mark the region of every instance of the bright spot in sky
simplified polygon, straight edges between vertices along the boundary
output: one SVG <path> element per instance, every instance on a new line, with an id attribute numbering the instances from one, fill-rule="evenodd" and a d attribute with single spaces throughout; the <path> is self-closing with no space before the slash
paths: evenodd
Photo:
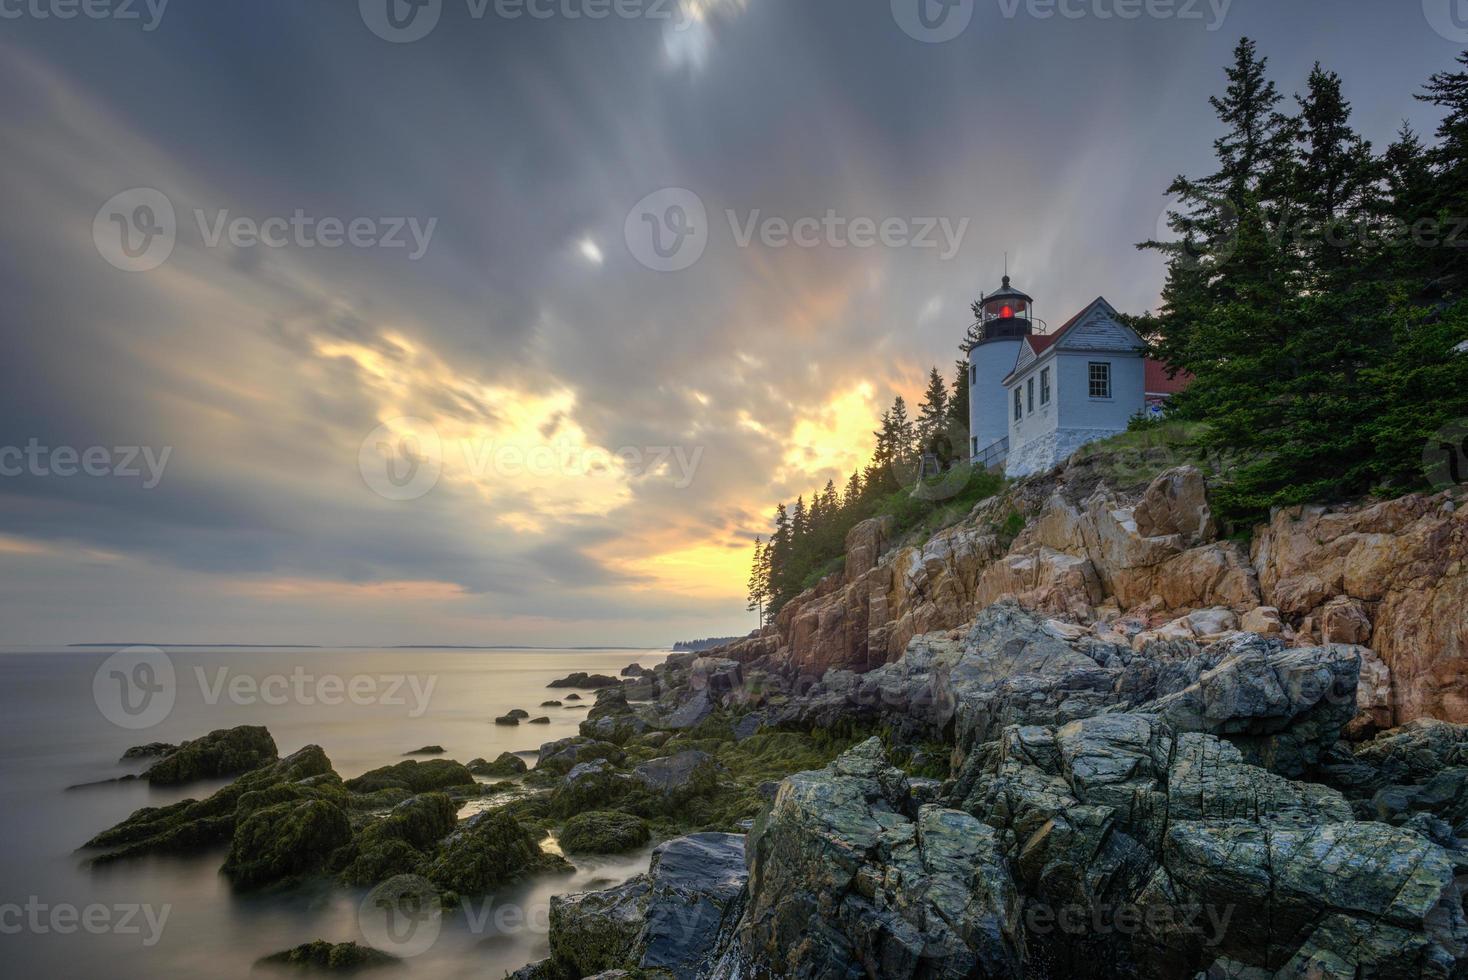
<path id="1" fill-rule="evenodd" d="M 580 241 L 578 249 L 581 255 L 591 263 L 598 266 L 602 265 L 604 261 L 604 257 L 602 252 L 598 245 L 589 237 Z"/>

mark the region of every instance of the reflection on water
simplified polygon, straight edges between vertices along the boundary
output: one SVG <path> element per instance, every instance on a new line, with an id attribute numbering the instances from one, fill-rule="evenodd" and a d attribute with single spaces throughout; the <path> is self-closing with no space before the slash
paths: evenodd
<path id="1" fill-rule="evenodd" d="M 184 858 L 152 858 L 88 870 L 74 848 L 139 808 L 206 796 L 224 780 L 161 791 L 131 782 L 67 792 L 66 786 L 111 778 L 144 766 L 116 762 L 127 746 L 152 741 L 177 742 L 219 728 L 255 723 L 269 727 L 283 755 L 311 743 L 321 744 L 344 779 L 388 763 L 425 744 L 443 745 L 446 759 L 494 758 L 502 752 L 532 752 L 542 742 L 575 734 L 582 712 L 538 708 L 541 701 L 561 695 L 546 690 L 548 681 L 576 670 L 616 674 L 626 663 L 659 663 L 665 653 L 578 651 L 277 650 L 168 650 L 177 674 L 177 700 L 168 718 L 153 728 L 129 732 L 108 722 L 93 700 L 92 676 L 109 651 L 15 651 L 0 653 L 0 923 L 7 976 L 95 975 L 120 978 L 247 977 L 256 958 L 311 940 L 364 941 L 357 914 L 367 891 L 318 884 L 265 894 L 236 895 L 218 873 L 223 851 Z M 646 850 L 610 858 L 575 857 L 576 871 L 519 882 L 444 917 L 436 942 L 395 975 L 495 978 L 547 953 L 548 906 L 551 895 L 610 885 L 647 868 Z M 413 676 L 430 694 L 415 717 L 411 694 L 395 704 L 303 703 L 293 695 L 268 701 L 248 691 L 270 691 L 268 680 L 302 673 L 312 677 Z M 491 720 L 515 707 L 550 716 L 549 725 L 495 726 Z"/>

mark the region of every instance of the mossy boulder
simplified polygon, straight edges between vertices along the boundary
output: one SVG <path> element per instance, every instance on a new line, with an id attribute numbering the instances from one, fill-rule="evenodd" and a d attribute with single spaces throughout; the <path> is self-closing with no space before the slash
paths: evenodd
<path id="1" fill-rule="evenodd" d="M 554 681 L 546 686 L 553 688 L 572 688 L 593 689 L 619 687 L 621 682 L 618 678 L 600 674 L 589 674 L 585 672 L 574 672 L 566 677 Z"/>
<path id="2" fill-rule="evenodd" d="M 471 773 L 481 776 L 500 778 L 516 776 L 525 773 L 528 767 L 524 760 L 513 753 L 507 752 L 500 754 L 492 763 L 481 758 L 471 761 L 467 767 Z"/>
<path id="3" fill-rule="evenodd" d="M 323 795 L 341 784 L 322 748 L 311 744 L 267 767 L 247 773 L 203 800 L 188 799 L 163 807 L 149 807 L 138 810 L 122 822 L 90 839 L 84 847 L 109 850 L 91 859 L 93 863 L 104 863 L 150 854 L 186 854 L 230 841 L 235 829 L 242 800 L 248 814 L 260 803 L 305 798 L 308 790 Z"/>
<path id="4" fill-rule="evenodd" d="M 543 871 L 570 871 L 572 867 L 562 858 L 542 850 L 534 833 L 508 813 L 497 810 L 481 812 L 462 824 L 443 844 L 438 853 L 423 869 L 423 875 L 438 888 L 463 896 L 483 894 L 496 886 L 515 880 L 529 873 Z"/>
<path id="5" fill-rule="evenodd" d="M 579 764 L 564 776 L 552 792 L 549 801 L 549 810 L 555 816 L 566 817 L 586 811 L 615 806 L 637 786 L 628 774 L 621 771 L 604 759 Z"/>
<path id="6" fill-rule="evenodd" d="M 284 881 L 323 869 L 334 852 L 351 840 L 352 833 L 349 819 L 343 809 L 328 801 L 318 799 L 276 804 L 257 810 L 241 821 L 235 829 L 230 850 L 222 870 L 238 888 L 255 888 Z"/>
<path id="7" fill-rule="evenodd" d="M 424 761 L 410 760 L 372 770 L 345 782 L 346 789 L 363 794 L 385 788 L 399 787 L 414 793 L 424 793 L 456 786 L 468 786 L 475 783 L 472 773 L 463 765 L 453 760 L 433 759 Z"/>
<path id="8" fill-rule="evenodd" d="M 646 821 L 633 815 L 612 811 L 590 811 L 575 815 L 568 820 L 559 835 L 559 845 L 567 852 L 598 854 L 618 853 L 634 849 L 646 843 L 651 837 Z"/>
<path id="9" fill-rule="evenodd" d="M 574 736 L 542 744 L 540 748 L 535 769 L 563 775 L 580 763 L 603 759 L 619 765 L 625 760 L 626 754 L 621 748 L 612 743 L 579 736 Z"/>
<path id="10" fill-rule="evenodd" d="M 185 742 L 144 771 L 142 777 L 153 785 L 174 786 L 205 779 L 212 779 L 242 774 L 277 761 L 279 757 L 276 744 L 267 729 L 261 726 L 240 726 L 235 728 L 216 730 L 200 738 Z"/>
<path id="11" fill-rule="evenodd" d="M 156 758 L 166 756 L 176 751 L 180 747 L 174 743 L 151 742 L 129 747 L 122 755 L 120 761 L 130 761 L 147 758 Z"/>
<path id="12" fill-rule="evenodd" d="M 421 865 L 429 851 L 456 826 L 458 809 L 448 795 L 433 793 L 414 797 L 398 805 L 386 816 L 365 828 L 353 843 L 340 877 L 344 883 L 352 885 L 369 885 L 399 874 L 411 873 Z"/>
<path id="13" fill-rule="evenodd" d="M 257 966 L 320 970 L 338 973 L 349 973 L 388 966 L 401 966 L 401 961 L 393 955 L 352 942 L 334 944 L 318 940 L 261 958 L 257 962 Z"/>

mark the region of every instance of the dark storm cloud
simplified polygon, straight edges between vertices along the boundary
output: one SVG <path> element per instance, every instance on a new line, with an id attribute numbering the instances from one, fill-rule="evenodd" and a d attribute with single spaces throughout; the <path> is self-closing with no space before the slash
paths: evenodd
<path id="1" fill-rule="evenodd" d="M 1155 234 L 1172 176 L 1205 169 L 1215 128 L 1205 109 L 1237 36 L 1256 35 L 1283 89 L 1298 88 L 1314 59 L 1343 72 L 1359 126 L 1381 146 L 1404 117 L 1432 127 L 1410 95 L 1456 53 L 1413 9 L 1377 2 L 1234 0 L 1219 31 L 1196 22 L 1029 16 L 1027 4 L 978 0 L 969 30 L 948 44 L 922 44 L 901 32 L 885 0 L 705 0 L 706 22 L 678 33 L 659 20 L 473 19 L 463 0 L 446 0 L 442 23 L 422 42 L 390 45 L 365 28 L 355 4 L 258 3 L 170 5 L 158 30 L 87 20 L 8 21 L 0 59 L 0 150 L 7 160 L 0 268 L 0 445 L 173 446 L 175 455 L 159 488 L 26 475 L 0 480 L 0 537 L 103 550 L 145 565 L 135 580 L 163 590 L 176 571 L 348 582 L 441 581 L 463 590 L 483 618 L 566 613 L 565 619 L 715 621 L 738 628 L 739 605 L 654 595 L 634 561 L 684 539 L 723 548 L 761 533 L 771 505 L 845 474 L 785 466 L 790 427 L 865 382 L 877 403 L 918 386 L 930 363 L 949 373 L 971 299 L 997 281 L 1003 253 L 1047 320 L 1057 324 L 1100 292 L 1132 313 L 1156 304 L 1160 266 L 1131 245 Z M 690 485 L 662 473 L 634 473 L 606 506 L 558 499 L 527 482 L 502 482 L 491 492 L 448 479 L 425 499 L 388 507 L 356 473 L 358 448 L 386 411 L 483 428 L 511 423 L 525 398 L 572 396 L 534 424 L 547 443 L 577 434 L 602 447 L 679 447 L 702 452 Z M 289 214 L 437 219 L 431 244 L 419 262 L 387 249 L 205 248 L 193 209 L 256 218 Z M 847 218 L 941 218 L 969 224 L 953 259 L 914 249 L 740 247 L 729 218 L 821 216 L 830 208 Z M 122 274 L 99 259 L 88 232 L 101 201 L 137 185 L 162 189 L 180 209 L 177 253 L 159 272 Z M 711 227 L 704 258 L 678 274 L 644 269 L 622 241 L 632 204 L 662 187 L 688 187 L 706 204 Z M 120 595 L 116 578 L 94 568 L 69 580 L 85 605 Z M 6 563 L 0 581 L 19 584 L 27 558 Z M 53 633 L 61 613 L 44 614 L 29 635 Z"/>

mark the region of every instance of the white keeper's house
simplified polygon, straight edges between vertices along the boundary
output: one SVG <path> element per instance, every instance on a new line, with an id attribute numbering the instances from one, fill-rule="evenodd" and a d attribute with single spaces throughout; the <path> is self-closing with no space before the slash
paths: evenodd
<path id="1" fill-rule="evenodd" d="M 1134 416 L 1158 412 L 1167 398 L 1187 385 L 1185 376 L 1170 379 L 1166 366 L 1146 357 L 1143 339 L 1119 320 L 1116 310 L 1103 298 L 1097 299 L 1054 332 L 1046 332 L 1044 324 L 1034 316 L 1034 299 L 1014 287 L 1006 274 L 1001 289 L 980 299 L 981 317 L 975 328 L 977 339 L 969 350 L 970 454 L 975 461 L 990 466 L 1003 462 L 1007 474 L 1016 478 L 1056 466 L 1086 443 L 1124 431 Z"/>

